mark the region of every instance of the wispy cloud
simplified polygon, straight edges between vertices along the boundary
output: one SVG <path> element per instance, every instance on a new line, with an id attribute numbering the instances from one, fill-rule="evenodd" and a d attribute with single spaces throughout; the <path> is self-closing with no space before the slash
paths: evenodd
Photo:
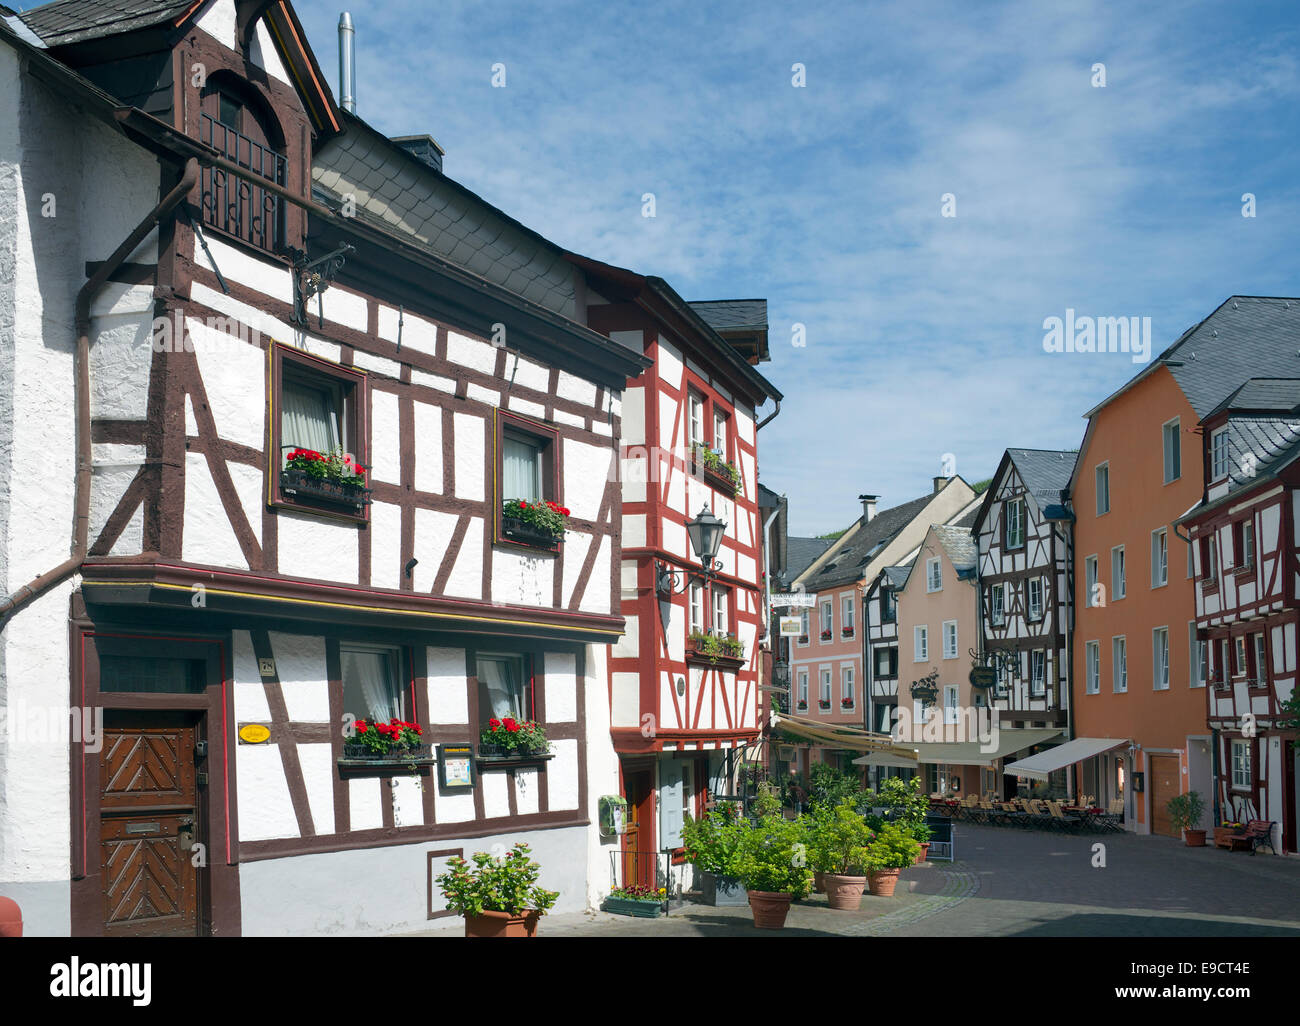
<path id="1" fill-rule="evenodd" d="M 1294 242 L 1300 219 L 1294 111 L 1300 88 L 1295 5 L 1210 3 L 887 3 L 717 4 L 489 4 L 453 1 L 431 7 L 404 1 L 353 12 L 358 26 L 358 112 L 389 135 L 428 131 L 445 147 L 447 172 L 535 229 L 570 249 L 667 278 L 687 298 L 768 297 L 774 359 L 762 369 L 788 398 L 761 440 L 762 480 L 790 497 L 794 531 L 820 534 L 854 518 L 858 492 L 873 491 L 890 505 L 924 492 L 947 451 L 969 481 L 990 475 L 1008 445 L 1073 448 L 1082 439 L 1082 414 L 1135 371 L 1127 356 L 1048 355 L 1042 350 L 1043 319 L 1071 308 L 1095 315 L 1152 317 L 1157 352 L 1231 293 L 1296 294 Z M 336 11 L 300 11 L 324 67 L 333 68 Z M 1257 195 L 1258 217 L 1239 216 L 1246 191 Z M 795 322 L 808 326 L 807 348 L 789 344 Z M 657 218 L 640 217 L 644 192 L 656 195 Z M 490 86 L 495 62 L 506 65 L 506 89 Z M 956 196 L 957 218 L 939 213 L 944 193 Z M 790 84 L 795 62 L 806 66 L 806 88 Z M 1097 62 L 1105 63 L 1106 88 L 1090 85 Z"/>

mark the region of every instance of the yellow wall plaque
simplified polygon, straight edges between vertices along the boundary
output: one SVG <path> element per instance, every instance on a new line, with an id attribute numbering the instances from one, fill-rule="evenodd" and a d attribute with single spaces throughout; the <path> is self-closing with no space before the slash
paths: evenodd
<path id="1" fill-rule="evenodd" d="M 259 744 L 268 740 L 271 733 L 267 726 L 260 724 L 246 724 L 240 728 L 238 734 L 240 739 L 246 743 L 253 744 Z"/>

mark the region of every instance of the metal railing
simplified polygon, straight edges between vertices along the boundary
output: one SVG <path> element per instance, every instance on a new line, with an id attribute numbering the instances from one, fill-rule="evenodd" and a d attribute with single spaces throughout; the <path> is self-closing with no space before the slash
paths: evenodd
<path id="1" fill-rule="evenodd" d="M 204 223 L 257 247 L 273 252 L 277 252 L 284 240 L 284 206 L 273 192 L 258 185 L 255 178 L 261 177 L 282 187 L 286 185 L 287 162 L 284 156 L 225 125 L 206 113 L 200 113 L 200 141 L 214 148 L 225 158 L 250 172 L 250 179 L 240 178 L 221 168 L 203 166 L 200 179 L 202 218 Z"/>

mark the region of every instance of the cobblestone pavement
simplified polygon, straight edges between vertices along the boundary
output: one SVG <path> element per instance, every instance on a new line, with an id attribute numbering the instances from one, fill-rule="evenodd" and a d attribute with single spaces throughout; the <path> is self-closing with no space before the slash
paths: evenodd
<path id="1" fill-rule="evenodd" d="M 688 902 L 675 906 L 666 919 L 636 919 L 599 912 L 552 915 L 543 919 L 539 933 L 548 937 L 585 936 L 671 937 L 686 936 L 1135 936 L 1139 937 L 1300 936 L 1300 858 L 1223 852 L 1212 847 L 1191 849 L 1173 839 L 1122 834 L 1076 835 L 959 824 L 957 828 L 957 862 L 928 864 L 905 870 L 893 899 L 866 896 L 856 912 L 830 911 L 822 894 L 793 903 L 784 931 L 755 930 L 748 907 L 716 908 Z M 418 936 L 461 932 L 460 920 L 451 918 Z"/>

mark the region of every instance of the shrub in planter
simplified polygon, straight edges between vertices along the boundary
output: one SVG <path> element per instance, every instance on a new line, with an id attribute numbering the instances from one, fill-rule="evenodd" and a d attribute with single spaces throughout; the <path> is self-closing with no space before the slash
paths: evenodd
<path id="1" fill-rule="evenodd" d="M 1172 826 L 1184 833 L 1186 846 L 1204 846 L 1206 842 L 1206 830 L 1196 828 L 1204 812 L 1204 802 L 1198 792 L 1190 791 L 1171 798 L 1166 804 Z"/>
<path id="2" fill-rule="evenodd" d="M 920 847 L 906 828 L 896 823 L 886 823 L 879 831 L 872 842 L 866 846 L 866 867 L 870 893 L 877 896 L 892 897 L 902 869 L 915 863 Z"/>
<path id="3" fill-rule="evenodd" d="M 855 812 L 853 799 L 848 799 L 835 808 L 818 808 L 805 818 L 808 822 L 805 828 L 810 861 L 815 871 L 820 873 L 830 908 L 843 910 L 857 910 L 867 882 L 865 872 L 869 844 L 874 836 L 864 817 Z"/>
<path id="4" fill-rule="evenodd" d="M 913 839 L 919 843 L 920 850 L 916 860 L 917 864 L 924 863 L 928 857 L 929 842 L 932 835 L 931 827 L 925 822 L 910 824 L 910 833 Z"/>
<path id="5" fill-rule="evenodd" d="M 804 830 L 797 822 L 786 820 L 780 813 L 760 815 L 756 823 L 744 827 L 736 868 L 749 893 L 749 899 L 756 928 L 778 929 L 783 926 L 792 900 L 807 894 L 812 881 L 812 870 L 807 867 Z"/>
<path id="6" fill-rule="evenodd" d="M 487 727 L 481 732 L 480 739 L 481 750 L 486 754 L 513 755 L 545 754 L 550 750 L 543 727 L 534 721 L 518 721 L 511 717 L 500 719 L 490 718 Z"/>
<path id="7" fill-rule="evenodd" d="M 682 843 L 687 861 L 693 865 L 700 877 L 698 883 L 705 903 L 717 906 L 742 905 L 746 903 L 746 895 L 736 867 L 742 833 L 748 826 L 739 823 L 731 803 L 721 803 L 719 807 L 698 821 L 687 815 L 682 830 Z"/>
<path id="8" fill-rule="evenodd" d="M 473 853 L 470 861 L 454 856 L 448 860 L 449 870 L 436 878 L 450 910 L 464 916 L 466 936 L 535 936 L 538 919 L 553 906 L 558 897 L 558 892 L 546 890 L 537 885 L 541 867 L 530 858 L 530 847 L 520 841 L 503 857 L 498 859 L 485 852 Z"/>

